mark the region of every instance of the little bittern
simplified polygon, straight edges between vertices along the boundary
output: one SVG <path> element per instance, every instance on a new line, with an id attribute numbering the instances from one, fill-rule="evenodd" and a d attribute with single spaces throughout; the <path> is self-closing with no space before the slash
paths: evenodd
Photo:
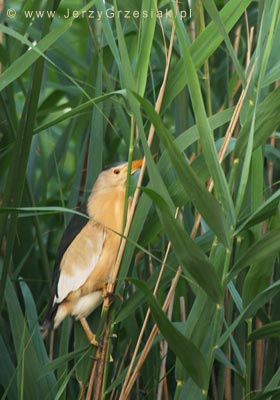
<path id="1" fill-rule="evenodd" d="M 102 302 L 104 288 L 111 277 L 111 272 L 116 259 L 121 237 L 118 233 L 122 232 L 125 202 L 126 184 L 128 169 L 128 163 L 120 163 L 100 173 L 94 185 L 87 203 L 78 210 L 87 214 L 88 218 L 77 215 L 73 216 L 63 235 L 59 246 L 55 263 L 52 293 L 47 310 L 45 319 L 42 325 L 44 331 L 51 327 L 55 328 L 69 315 L 74 316 L 81 321 L 83 327 L 88 337 L 94 342 L 85 318 Z M 143 160 L 132 161 L 131 174 L 141 167 Z"/>

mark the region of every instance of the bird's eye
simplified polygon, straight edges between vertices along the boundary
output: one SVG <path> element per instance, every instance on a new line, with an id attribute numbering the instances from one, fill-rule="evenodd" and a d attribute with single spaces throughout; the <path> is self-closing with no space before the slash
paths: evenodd
<path id="1" fill-rule="evenodd" d="M 120 169 L 117 168 L 113 170 L 114 174 L 117 175 L 120 173 Z"/>

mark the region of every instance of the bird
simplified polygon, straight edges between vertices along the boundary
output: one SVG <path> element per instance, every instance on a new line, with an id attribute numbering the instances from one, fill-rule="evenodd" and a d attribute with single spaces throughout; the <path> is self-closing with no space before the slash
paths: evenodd
<path id="1" fill-rule="evenodd" d="M 65 318 L 70 315 L 79 320 L 90 342 L 94 345 L 98 344 L 85 318 L 92 313 L 102 302 L 108 281 L 110 281 L 112 271 L 117 255 L 121 239 L 121 234 L 123 227 L 126 190 L 126 184 L 128 176 L 128 162 L 120 162 L 102 171 L 97 177 L 87 202 L 78 208 L 79 214 L 74 214 L 62 236 L 58 249 L 55 261 L 51 294 L 41 329 L 44 338 L 50 329 L 56 329 Z M 130 173 L 134 174 L 142 165 L 143 159 L 132 161 Z M 130 207 L 130 201 L 128 201 L 128 210 Z"/>

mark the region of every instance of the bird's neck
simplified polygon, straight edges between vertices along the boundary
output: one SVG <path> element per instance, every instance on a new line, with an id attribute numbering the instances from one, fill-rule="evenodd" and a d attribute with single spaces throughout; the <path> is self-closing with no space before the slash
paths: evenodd
<path id="1" fill-rule="evenodd" d="M 94 191 L 91 195 L 88 200 L 87 207 L 88 214 L 91 219 L 107 228 L 117 232 L 121 233 L 122 229 L 124 211 L 125 197 L 125 188 L 119 188 L 113 191 L 104 189 L 105 190 Z"/>

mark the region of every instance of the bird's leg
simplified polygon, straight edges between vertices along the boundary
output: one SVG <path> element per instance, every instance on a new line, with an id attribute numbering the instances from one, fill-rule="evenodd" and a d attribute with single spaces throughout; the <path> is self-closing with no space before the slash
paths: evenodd
<path id="1" fill-rule="evenodd" d="M 98 341 L 96 340 L 96 336 L 91 330 L 87 321 L 85 317 L 81 317 L 79 320 L 82 326 L 87 337 L 91 344 L 98 347 L 99 345 Z"/>

